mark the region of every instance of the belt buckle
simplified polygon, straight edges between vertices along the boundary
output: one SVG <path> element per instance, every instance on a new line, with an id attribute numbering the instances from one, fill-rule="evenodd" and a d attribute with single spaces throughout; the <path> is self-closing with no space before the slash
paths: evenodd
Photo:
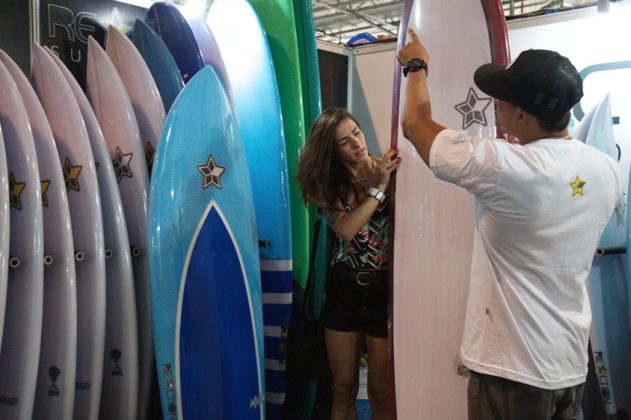
<path id="1" fill-rule="evenodd" d="M 357 272 L 355 278 L 356 276 L 356 281 L 358 285 L 363 286 L 368 286 L 375 282 L 372 280 L 373 274 L 372 272 Z M 364 276 L 368 278 L 367 282 L 362 281 L 360 277 Z"/>

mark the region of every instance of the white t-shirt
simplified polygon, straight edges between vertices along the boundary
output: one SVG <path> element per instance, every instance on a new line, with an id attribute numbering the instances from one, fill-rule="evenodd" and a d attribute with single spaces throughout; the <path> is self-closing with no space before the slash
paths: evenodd
<path id="1" fill-rule="evenodd" d="M 436 138 L 430 151 L 430 166 L 436 177 L 466 188 L 477 197 L 477 218 L 469 292 L 461 354 L 463 363 L 472 370 L 547 389 L 558 389 L 584 383 L 587 371 L 587 347 L 591 318 L 591 312 L 586 284 L 595 249 L 615 206 L 623 195 L 623 179 L 617 164 L 611 157 L 575 139 L 541 139 L 525 145 L 514 145 L 500 139 L 483 139 L 445 128 Z"/>

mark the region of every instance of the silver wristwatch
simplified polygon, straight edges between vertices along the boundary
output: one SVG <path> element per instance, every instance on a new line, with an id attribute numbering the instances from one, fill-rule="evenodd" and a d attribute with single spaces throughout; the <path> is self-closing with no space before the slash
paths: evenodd
<path id="1" fill-rule="evenodd" d="M 385 200 L 386 197 L 384 193 L 378 189 L 374 187 L 370 187 L 367 192 L 368 194 L 376 199 L 377 199 L 382 205 Z"/>

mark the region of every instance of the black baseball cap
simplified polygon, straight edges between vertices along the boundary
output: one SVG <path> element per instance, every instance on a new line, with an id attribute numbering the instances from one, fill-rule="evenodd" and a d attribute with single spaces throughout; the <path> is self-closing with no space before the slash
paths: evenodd
<path id="1" fill-rule="evenodd" d="M 516 105 L 533 115 L 547 121 L 558 121 L 583 97 L 582 80 L 573 64 L 565 57 L 554 51 L 537 49 L 523 51 L 514 62 L 509 66 L 491 63 L 480 66 L 474 74 L 474 82 L 483 92 L 493 97 Z"/>

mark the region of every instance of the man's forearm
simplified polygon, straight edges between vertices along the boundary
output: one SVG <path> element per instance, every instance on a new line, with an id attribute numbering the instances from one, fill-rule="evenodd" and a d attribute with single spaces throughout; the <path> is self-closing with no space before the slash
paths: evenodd
<path id="1" fill-rule="evenodd" d="M 430 152 L 433 141 L 437 134 L 445 128 L 433 120 L 431 116 L 431 104 L 426 80 L 427 76 L 423 70 L 418 72 L 408 74 L 408 80 L 405 94 L 405 98 L 402 122 L 402 128 L 403 134 L 414 146 L 425 163 L 429 166 L 429 160 Z"/>

